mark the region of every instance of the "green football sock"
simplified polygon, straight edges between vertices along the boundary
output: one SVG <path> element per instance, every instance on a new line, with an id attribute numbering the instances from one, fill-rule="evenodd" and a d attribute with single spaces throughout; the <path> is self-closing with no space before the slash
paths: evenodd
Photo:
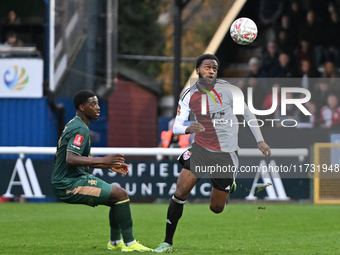
<path id="1" fill-rule="evenodd" d="M 113 241 L 121 240 L 121 230 L 119 225 L 116 219 L 114 211 L 115 211 L 115 209 L 114 207 L 110 209 L 109 213 L 110 231 L 110 240 Z"/>
<path id="2" fill-rule="evenodd" d="M 124 240 L 124 244 L 135 240 L 133 233 L 133 224 L 131 214 L 129 199 L 125 199 L 127 200 L 120 201 L 115 204 L 114 210 L 114 214 L 121 231 Z"/>

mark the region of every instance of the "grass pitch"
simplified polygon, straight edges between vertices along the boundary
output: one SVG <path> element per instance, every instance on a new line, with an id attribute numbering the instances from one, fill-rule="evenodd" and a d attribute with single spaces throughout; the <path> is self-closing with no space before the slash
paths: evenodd
<path id="1" fill-rule="evenodd" d="M 235 204 L 230 203 L 222 214 L 216 215 L 209 211 L 209 204 L 187 204 L 184 208 L 184 213 L 177 229 L 174 240 L 174 254 L 299 254 L 340 254 L 339 238 L 340 234 L 340 205 L 311 205 L 277 204 Z M 109 208 L 102 206 L 95 208 L 79 205 L 70 205 L 61 203 L 47 204 L 17 203 L 0 203 L 0 254 L 114 254 L 119 252 L 106 250 L 106 245 L 109 239 L 108 214 Z M 143 244 L 151 248 L 156 248 L 164 239 L 167 204 L 132 204 L 135 237 Z"/>

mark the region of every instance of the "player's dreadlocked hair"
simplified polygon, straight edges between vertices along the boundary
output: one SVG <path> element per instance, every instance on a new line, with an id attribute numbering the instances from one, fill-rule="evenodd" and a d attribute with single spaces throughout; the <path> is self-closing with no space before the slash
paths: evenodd
<path id="1" fill-rule="evenodd" d="M 215 55 L 211 54 L 204 54 L 200 56 L 197 59 L 196 64 L 196 68 L 199 68 L 201 64 L 205 59 L 209 59 L 216 60 L 216 61 L 218 64 L 219 67 L 220 63 L 218 59 Z"/>
<path id="2" fill-rule="evenodd" d="M 74 97 L 73 102 L 76 110 L 78 110 L 79 106 L 79 105 L 84 104 L 88 101 L 88 97 L 89 98 L 97 95 L 93 92 L 89 90 L 80 90 L 82 91 L 78 91 Z"/>

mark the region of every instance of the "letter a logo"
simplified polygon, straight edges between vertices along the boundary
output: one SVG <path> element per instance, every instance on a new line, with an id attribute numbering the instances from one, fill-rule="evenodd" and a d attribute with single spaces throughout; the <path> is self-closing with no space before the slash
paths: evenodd
<path id="1" fill-rule="evenodd" d="M 265 166 L 266 169 L 275 168 L 276 164 L 275 160 L 271 160 L 268 166 L 267 165 L 265 160 L 261 160 L 260 164 L 259 165 L 259 171 L 256 173 L 251 190 L 249 194 L 245 199 L 248 200 L 256 200 L 257 198 L 255 195 L 255 190 L 257 187 L 261 187 L 270 183 L 273 185 L 266 186 L 265 190 L 266 190 L 268 196 L 264 199 L 271 200 L 282 200 L 286 201 L 291 199 L 286 195 L 286 194 L 281 178 L 278 172 L 272 171 L 265 171 L 262 166 Z M 260 177 L 261 179 L 262 177 L 263 183 L 259 183 L 259 182 Z"/>
<path id="2" fill-rule="evenodd" d="M 46 196 L 42 194 L 40 186 L 33 166 L 31 159 L 26 159 L 25 168 L 21 158 L 20 157 L 17 161 L 13 171 L 12 176 L 10 180 L 8 188 L 6 192 L 2 197 L 11 198 L 15 195 L 11 194 L 11 190 L 14 185 L 18 185 L 22 186 L 24 194 L 20 196 L 30 198 L 43 198 Z M 20 180 L 21 181 L 14 181 L 17 173 Z M 26 171 L 27 169 L 27 173 L 26 175 Z"/>

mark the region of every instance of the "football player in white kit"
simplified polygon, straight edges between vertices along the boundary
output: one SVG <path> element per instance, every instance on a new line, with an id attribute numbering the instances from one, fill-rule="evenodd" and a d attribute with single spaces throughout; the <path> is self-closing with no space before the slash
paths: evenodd
<path id="1" fill-rule="evenodd" d="M 233 113 L 233 107 L 236 100 L 241 98 L 234 98 L 231 90 L 238 89 L 234 86 L 223 80 L 217 79 L 217 73 L 219 66 L 219 60 L 215 55 L 209 54 L 204 54 L 199 57 L 196 62 L 196 72 L 200 79 L 184 91 L 179 101 L 177 114 L 173 129 L 174 133 L 179 135 L 196 133 L 192 146 L 181 155 L 178 159 L 183 167 L 177 182 L 177 187 L 175 193 L 172 198 L 168 209 L 166 225 L 166 234 L 165 241 L 158 246 L 153 252 L 159 252 L 164 253 L 172 251 L 173 238 L 178 221 L 182 215 L 183 210 L 183 206 L 190 192 L 195 185 L 212 166 L 215 172 L 209 172 L 213 187 L 211 193 L 210 210 L 216 213 L 221 213 L 224 209 L 228 200 L 229 194 L 235 191 L 236 187 L 235 179 L 238 166 L 238 121 L 236 117 Z M 250 128 L 257 142 L 258 147 L 265 156 L 270 156 L 271 152 L 269 146 L 265 143 L 259 127 L 252 125 Z M 248 107 L 242 100 L 241 105 L 244 109 L 244 117 L 247 122 L 256 119 L 255 115 L 249 111 Z M 190 113 L 194 114 L 196 121 L 190 124 L 190 126 L 184 126 L 184 122 L 188 120 Z"/>

